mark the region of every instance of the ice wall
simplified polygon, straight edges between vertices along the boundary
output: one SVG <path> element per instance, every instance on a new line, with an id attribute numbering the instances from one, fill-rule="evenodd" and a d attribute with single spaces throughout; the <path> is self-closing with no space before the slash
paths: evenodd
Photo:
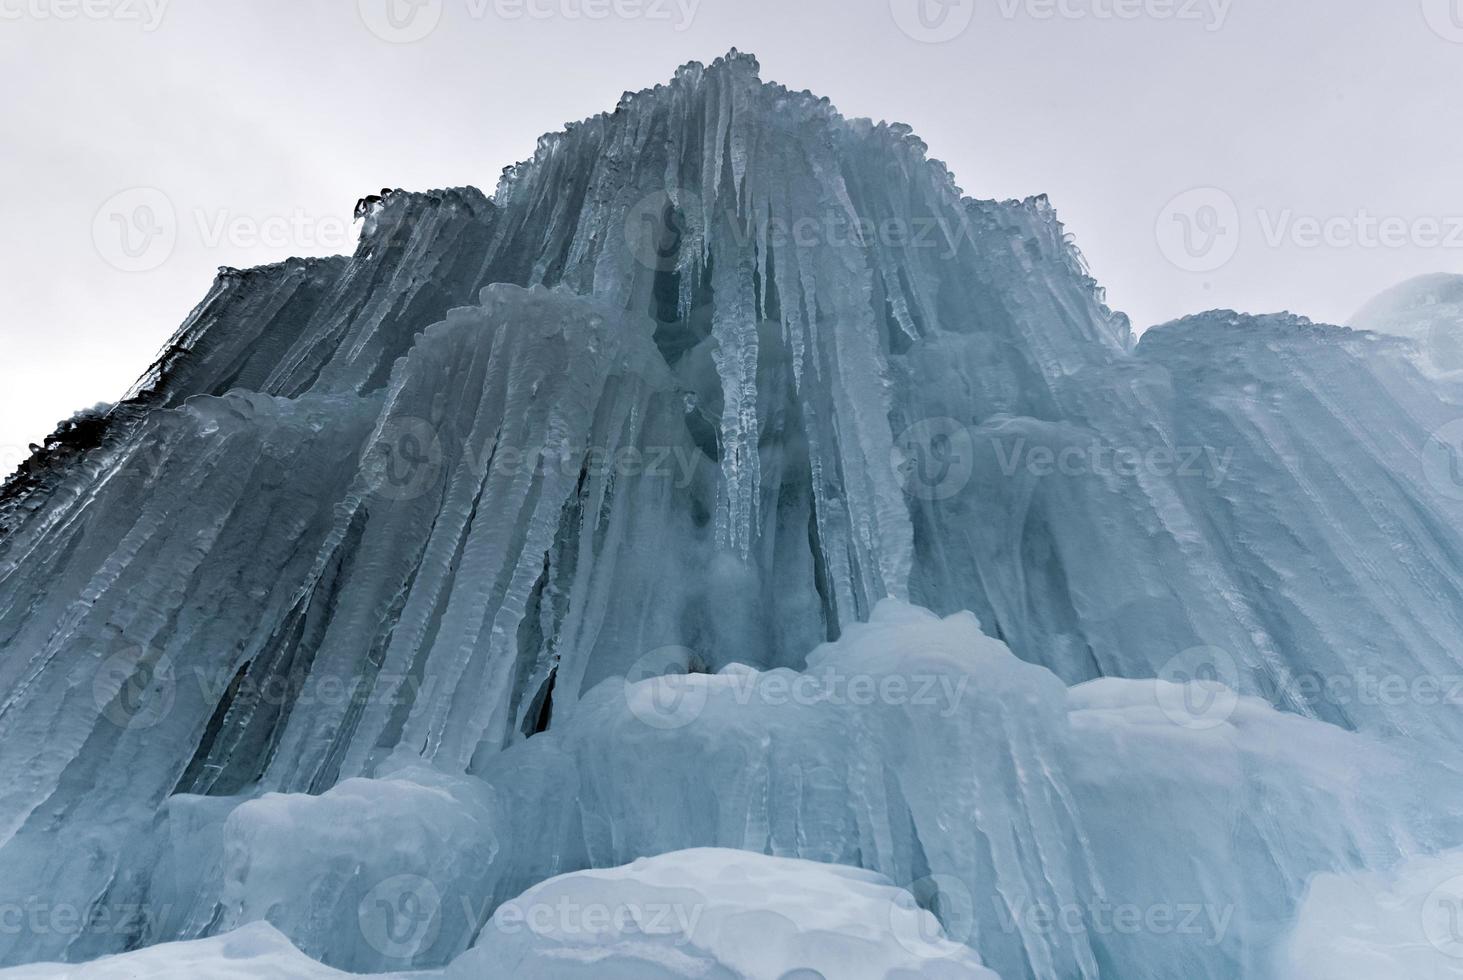
<path id="1" fill-rule="evenodd" d="M 173 910 L 173 921 L 149 941 L 187 939 L 268 920 L 308 954 L 335 967 L 362 972 L 441 966 L 494 933 L 490 914 L 533 902 L 513 896 L 554 875 L 582 867 L 610 868 L 650 855 L 713 846 L 868 869 L 904 888 L 1003 978 L 1282 978 L 1281 957 L 1313 876 L 1353 876 L 1430 853 L 1463 835 L 1458 756 L 1421 758 L 1407 748 L 1285 713 L 1212 684 L 1101 679 L 1068 689 L 1049 670 L 1021 662 L 965 613 L 945 619 L 891 599 L 809 658 L 805 672 L 731 665 L 714 674 L 676 674 L 635 682 L 613 678 L 594 688 L 573 720 L 497 755 L 478 776 L 458 776 L 400 760 L 373 779 L 348 779 L 321 795 L 273 794 L 246 800 L 174 796 L 164 815 L 150 901 Z M 386 944 L 384 927 L 362 909 L 403 906 L 429 899 L 411 943 Z M 803 948 L 799 940 L 767 945 L 770 952 Z M 930 971 L 948 957 L 923 950 Z"/>
<path id="2" fill-rule="evenodd" d="M 460 813 L 419 838 L 522 853 L 522 866 L 463 881 L 463 893 L 493 905 L 553 874 L 687 846 L 725 845 L 879 869 L 903 885 L 942 864 L 988 907 L 991 888 L 1060 906 L 1092 895 L 1095 862 L 1140 860 L 1100 801 L 1138 798 L 1169 777 L 1158 763 L 1101 776 L 1103 756 L 1064 762 L 1068 776 L 1032 785 L 1069 724 L 1134 716 L 1128 696 L 1064 709 L 1061 682 L 1206 676 L 1326 728 L 1327 738 L 1415 739 L 1439 760 L 1458 744 L 1460 721 L 1447 684 L 1459 670 L 1463 493 L 1435 434 L 1459 416 L 1457 387 L 1417 364 L 1415 344 L 1292 318 L 1209 313 L 1134 336 L 1105 300 L 1047 201 L 971 201 L 906 127 L 844 119 L 823 100 L 760 81 L 754 59 L 734 53 L 541 141 L 532 159 L 506 171 L 491 200 L 472 188 L 367 198 L 354 255 L 226 271 L 126 400 L 66 425 L 0 494 L 0 900 L 94 909 L 173 893 L 170 919 L 128 929 L 0 933 L 0 962 L 92 957 L 166 939 L 204 935 L 303 899 L 281 927 L 324 916 L 308 893 L 251 899 L 231 866 L 253 806 L 280 792 L 306 810 L 411 767 L 494 786 L 493 827 Z M 617 720 L 592 694 L 620 677 L 806 669 L 809 651 L 868 620 L 888 598 L 976 617 L 1030 667 L 1044 713 L 899 744 L 851 741 L 881 760 L 969 746 L 948 768 L 984 775 L 961 796 L 938 780 L 868 803 L 896 762 L 874 779 L 843 752 L 852 722 L 828 718 L 820 763 L 773 755 L 731 718 L 702 743 L 624 744 L 585 771 L 575 753 L 608 752 Z M 1254 847 L 1290 855 L 1246 902 L 1288 915 L 1306 876 L 1402 859 L 1412 845 L 1367 822 L 1392 820 L 1390 803 L 1369 797 L 1311 844 L 1251 833 Z M 1143 962 L 1134 941 L 1019 936 L 986 923 L 991 959 L 1013 976 L 1079 977 Z M 765 769 L 764 795 L 852 796 L 824 826 L 741 803 L 748 759 Z M 1277 765 L 1258 738 L 1244 753 L 1209 744 L 1211 782 L 1185 791 L 1223 803 L 1251 766 Z M 622 800 L 624 785 L 652 750 L 689 758 L 703 782 Z M 1154 961 L 1217 976 L 1273 942 L 1247 933 L 1210 953 L 1154 953 Z M 1189 873 L 1177 859 L 1138 892 L 1158 896 Z M 1245 880 L 1185 883 L 1213 906 Z M 323 918 L 310 953 L 343 963 Z M 1137 724 L 1115 749 L 1179 734 Z M 998 811 L 1018 815 L 1004 841 L 982 822 Z M 1438 847 L 1459 842 L 1406 822 L 1409 834 Z M 1263 784 L 1251 804 L 1290 791 Z M 910 830 L 925 805 L 935 829 Z M 1286 798 L 1293 814 L 1327 807 Z"/>

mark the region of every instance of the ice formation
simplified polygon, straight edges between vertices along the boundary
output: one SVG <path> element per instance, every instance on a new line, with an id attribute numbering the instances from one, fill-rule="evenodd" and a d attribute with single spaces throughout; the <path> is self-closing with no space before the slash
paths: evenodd
<path id="1" fill-rule="evenodd" d="M 1387 291 L 1367 304 L 1352 318 L 1351 325 L 1358 328 L 1408 338 L 1417 344 L 1420 363 L 1432 373 L 1458 376 L 1463 370 L 1463 276 L 1435 274 L 1416 278 Z"/>
<path id="2" fill-rule="evenodd" d="M 1454 851 L 1416 859 L 1388 872 L 1319 875 L 1312 883 L 1280 965 L 1283 975 L 1300 980 L 1371 980 L 1375 978 L 1409 978 L 1413 980 L 1441 980 L 1463 977 L 1463 936 L 1457 926 L 1463 903 L 1463 852 Z"/>
<path id="3" fill-rule="evenodd" d="M 471 949 L 445 969 L 377 975 L 397 979 L 478 980 L 482 978 L 633 980 L 844 977 L 853 980 L 916 980 L 996 980 L 970 948 L 946 939 L 935 916 L 878 875 L 849 867 L 710 848 L 662 855 L 621 868 L 574 873 L 554 878 L 497 907 Z M 218 937 L 157 946 L 80 966 L 40 965 L 5 972 L 10 976 L 35 980 L 120 980 L 139 976 L 190 979 L 199 977 L 281 980 L 322 980 L 352 976 L 309 959 L 267 922 L 260 920 Z M 427 879 L 406 876 L 386 880 L 351 914 L 359 919 L 355 929 L 384 956 L 400 956 L 420 943 L 430 943 L 441 923 L 467 910 L 446 907 Z M 381 916 L 402 914 L 400 926 Z"/>
<path id="4" fill-rule="evenodd" d="M 351 975 L 325 966 L 300 953 L 280 932 L 261 922 L 225 935 L 203 940 L 157 946 L 135 952 L 104 957 L 83 965 L 40 964 L 3 971 L 7 977 L 35 980 L 133 980 L 143 977 L 153 980 L 194 980 L 203 976 L 215 980 L 339 980 Z"/>
<path id="5" fill-rule="evenodd" d="M 914 897 L 870 873 L 843 866 L 763 856 L 742 851 L 708 848 L 643 859 L 623 868 L 573 873 L 541 884 L 498 908 L 472 950 L 453 962 L 445 976 L 465 980 L 487 976 L 650 980 L 684 977 L 733 978 L 833 977 L 956 980 L 995 980 L 969 948 L 946 939 L 933 915 L 918 906 Z"/>
<path id="6" fill-rule="evenodd" d="M 355 255 L 222 272 L 130 397 L 67 422 L 0 496 L 0 965 L 95 961 L 83 976 L 119 969 L 290 976 L 438 971 L 624 976 L 990 976 L 1045 979 L 1291 977 L 1329 921 L 1371 908 L 1386 923 L 1463 842 L 1459 642 L 1463 616 L 1463 389 L 1417 356 L 1444 299 L 1380 301 L 1355 329 L 1214 311 L 1134 335 L 1104 299 L 1046 200 L 972 201 L 905 127 L 843 119 L 823 100 L 760 81 L 754 59 L 733 53 L 549 137 L 487 197 L 472 188 L 366 197 Z M 670 889 L 690 892 L 722 928 L 676 934 L 494 935 L 512 902 L 578 894 L 629 902 Z M 1449 975 L 1454 947 L 1441 940 L 1394 957 L 1395 976 Z"/>

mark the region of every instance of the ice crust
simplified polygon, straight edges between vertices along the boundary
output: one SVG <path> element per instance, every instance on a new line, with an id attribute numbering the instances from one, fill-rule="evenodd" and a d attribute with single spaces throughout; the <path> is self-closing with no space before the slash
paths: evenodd
<path id="1" fill-rule="evenodd" d="M 912 892 L 1004 978 L 1285 977 L 1284 958 L 1344 895 L 1314 882 L 1358 882 L 1463 843 L 1455 781 L 1463 725 L 1447 681 L 1463 675 L 1463 489 L 1437 434 L 1462 415 L 1457 382 L 1418 356 L 1446 283 L 1380 302 L 1361 320 L 1396 336 L 1219 310 L 1148 330 L 1139 342 L 1105 300 L 1046 200 L 971 201 L 906 127 L 844 119 L 820 99 L 759 81 L 755 60 L 733 54 L 549 137 L 487 197 L 475 189 L 385 193 L 366 210 L 355 255 L 221 272 L 212 289 L 128 398 L 68 422 L 0 494 L 0 908 L 146 909 L 125 928 L 0 930 L 0 964 L 89 959 L 165 942 L 180 956 L 219 957 L 226 933 L 281 971 L 297 963 L 261 922 L 328 967 L 363 972 L 445 967 L 475 942 L 496 907 L 553 876 L 708 846 L 869 870 Z M 376 887 L 420 878 L 450 914 L 404 957 L 364 938 L 358 910 Z M 1365 684 L 1400 679 L 1407 697 L 1373 697 Z M 1224 687 L 1190 680 L 1195 649 Z M 854 704 L 851 681 L 898 687 Z M 1111 921 L 1118 907 L 1151 918 L 1134 931 Z M 1152 924 L 1197 911 L 1197 933 Z M 546 948 L 513 952 L 539 964 L 570 953 Z M 740 951 L 705 953 L 735 976 Z"/>

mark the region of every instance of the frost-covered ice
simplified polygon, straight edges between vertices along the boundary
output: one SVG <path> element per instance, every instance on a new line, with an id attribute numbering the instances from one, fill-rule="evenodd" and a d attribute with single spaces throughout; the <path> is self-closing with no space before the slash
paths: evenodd
<path id="1" fill-rule="evenodd" d="M 519 980 L 775 980 L 816 976 L 866 980 L 999 980 L 969 948 L 946 938 L 935 916 L 877 874 L 853 868 L 723 849 L 706 848 L 643 859 L 623 867 L 573 873 L 549 879 L 498 907 L 468 950 L 445 969 L 373 975 L 396 980 L 476 980 L 501 977 Z M 210 939 L 166 944 L 80 966 L 38 965 L 0 972 L 8 980 L 122 980 L 126 978 L 317 980 L 352 976 L 309 959 L 269 923 L 259 921 Z M 425 937 L 460 910 L 433 890 L 428 879 L 393 878 L 395 902 L 374 896 L 401 923 L 385 924 L 374 901 L 349 910 L 356 922 L 348 927 L 388 959 Z"/>
<path id="2" fill-rule="evenodd" d="M 280 933 L 266 923 L 257 923 L 234 932 L 208 939 L 162 945 L 135 952 L 104 957 L 81 966 L 61 964 L 39 964 L 0 971 L 7 980 L 194 980 L 337 980 L 351 975 L 324 966 L 301 953 Z"/>
<path id="3" fill-rule="evenodd" d="M 707 847 L 643 860 L 620 868 L 575 873 L 547 881 L 499 907 L 471 951 L 458 958 L 444 973 L 449 980 L 499 976 L 540 980 L 579 979 L 670 980 L 682 977 L 764 980 L 817 976 L 869 980 L 998 980 L 969 948 L 947 940 L 934 916 L 917 905 L 915 897 L 874 874 L 845 867 Z"/>
<path id="4" fill-rule="evenodd" d="M 314 961 L 353 972 L 443 968 L 470 947 L 501 904 L 555 876 L 693 848 L 719 847 L 874 871 L 911 892 L 1002 977 L 1271 977 L 1328 880 L 1366 881 L 1463 843 L 1458 794 L 1463 617 L 1463 389 L 1418 354 L 1456 295 L 1442 279 L 1412 285 L 1359 318 L 1383 333 L 1215 311 L 1134 334 L 1106 302 L 1046 200 L 969 200 L 906 127 L 843 119 L 823 100 L 759 81 L 755 60 L 733 54 L 552 136 L 487 197 L 475 189 L 372 195 L 354 255 L 221 272 L 212 289 L 128 398 L 71 419 L 0 497 L 0 910 L 61 911 L 85 927 L 0 929 L 0 964 L 80 960 L 270 923 Z M 424 896 L 453 911 L 425 935 L 369 940 L 359 909 L 421 909 Z"/>
<path id="5" fill-rule="evenodd" d="M 1295 980 L 1451 980 L 1463 975 L 1463 851 L 1455 851 L 1415 859 L 1389 871 L 1319 875 L 1312 883 L 1291 938 L 1283 952 L 1278 972 Z"/>
<path id="6" fill-rule="evenodd" d="M 165 813 L 152 895 L 184 924 L 170 939 L 272 921 L 302 950 L 332 966 L 359 971 L 441 966 L 482 937 L 491 913 L 524 889 L 571 868 L 619 866 L 644 856 L 716 846 L 868 869 L 907 889 L 1003 977 L 1282 977 L 1269 971 L 1312 876 L 1388 867 L 1463 835 L 1463 791 L 1448 785 L 1458 760 L 1416 758 L 1399 747 L 1233 695 L 1211 703 L 1206 684 L 1103 679 L 1069 689 L 1049 670 L 1020 661 L 965 613 L 945 619 L 890 599 L 836 641 L 813 652 L 804 672 L 729 665 L 717 673 L 605 681 L 587 695 L 573 719 L 498 755 L 476 775 L 449 775 L 415 764 L 339 784 L 321 795 L 273 794 L 247 800 L 174 796 Z M 784 957 L 799 944 L 778 941 L 765 950 Z"/>
<path id="7" fill-rule="evenodd" d="M 1412 279 L 1385 292 L 1368 303 L 1352 318 L 1351 325 L 1357 328 L 1408 338 L 1416 343 L 1421 364 L 1432 373 L 1457 378 L 1463 370 L 1463 275 L 1433 274 Z"/>

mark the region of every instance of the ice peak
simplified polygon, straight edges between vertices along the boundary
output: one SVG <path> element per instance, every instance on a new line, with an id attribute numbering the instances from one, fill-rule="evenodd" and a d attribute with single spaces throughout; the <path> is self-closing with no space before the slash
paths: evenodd
<path id="1" fill-rule="evenodd" d="M 738 74 L 760 82 L 760 63 L 758 58 L 750 52 L 742 52 L 734 46 L 727 53 L 714 59 L 709 68 L 698 60 L 688 61 L 675 70 L 674 76 L 675 80 L 692 79 L 699 81 L 707 72 L 723 71 L 729 73 Z"/>
<path id="2" fill-rule="evenodd" d="M 532 159 L 508 169 L 492 200 L 472 186 L 412 193 L 388 187 L 358 200 L 362 237 L 353 255 L 224 271 L 128 400 L 67 422 L 0 495 L 0 910 L 37 896 L 83 923 L 110 907 L 178 910 L 141 930 L 0 929 L 0 964 L 87 958 L 269 918 L 312 956 L 352 970 L 441 965 L 471 944 L 499 903 L 551 874 L 712 844 L 861 867 L 905 884 L 1007 977 L 1256 976 L 1311 875 L 1396 859 L 1404 842 L 1457 844 L 1463 831 L 1421 824 L 1424 782 L 1371 735 L 1412 736 L 1429 771 L 1463 732 L 1452 698 L 1312 697 L 1297 681 L 1375 676 L 1456 678 L 1463 589 L 1463 489 L 1454 409 L 1392 341 L 1288 317 L 1212 312 L 1151 331 L 1135 350 L 1045 195 L 1004 202 L 967 200 L 908 125 L 842 118 L 827 100 L 762 81 L 756 60 L 735 50 L 540 140 Z M 1200 943 L 1100 928 L 1043 928 L 1020 910 L 1160 909 L 1165 895 L 1234 914 Z M 454 912 L 403 947 L 381 910 L 437 907 Z M 286 954 L 273 934 L 240 936 L 259 955 Z M 1440 820 L 1463 812 L 1450 792 L 1429 798 Z M 1432 357 L 1457 354 L 1440 324 Z"/>

